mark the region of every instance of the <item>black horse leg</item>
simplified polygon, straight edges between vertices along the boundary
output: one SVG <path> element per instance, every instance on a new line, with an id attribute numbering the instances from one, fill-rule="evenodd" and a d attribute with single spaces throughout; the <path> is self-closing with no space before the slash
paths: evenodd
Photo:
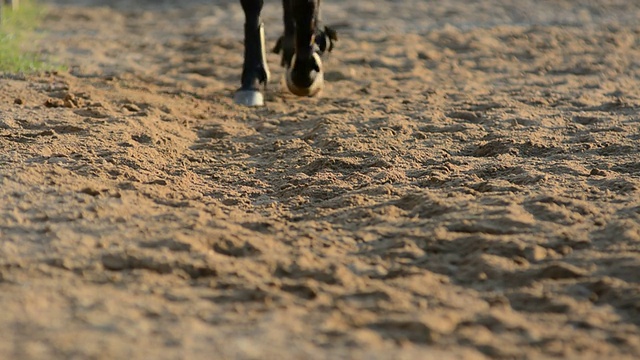
<path id="1" fill-rule="evenodd" d="M 315 96 L 323 87 L 324 83 L 321 59 L 315 48 L 315 38 L 317 27 L 317 23 L 320 0 L 292 0 L 292 7 L 295 26 L 295 54 L 291 61 L 291 66 L 288 70 L 286 76 L 286 82 L 289 89 L 292 93 L 301 96 Z"/>
<path id="2" fill-rule="evenodd" d="M 263 5 L 263 0 L 240 0 L 243 9 L 245 14 L 244 39 L 244 59 L 241 83 L 241 87 L 235 94 L 234 101 L 239 104 L 249 106 L 260 106 L 264 104 L 263 96 L 260 92 L 260 86 L 267 84 L 270 76 L 266 60 L 265 48 L 264 29 L 260 19 L 260 15 Z"/>
<path id="3" fill-rule="evenodd" d="M 273 50 L 274 53 L 282 53 L 281 61 L 281 65 L 287 68 L 291 68 L 291 62 L 296 49 L 295 42 L 296 27 L 293 4 L 296 0 L 283 0 L 284 24 L 284 35 L 279 38 Z M 320 3 L 318 0 L 317 9 L 315 16 L 315 35 L 314 39 L 315 45 L 315 50 L 320 56 L 326 52 L 331 52 L 334 46 L 334 42 L 338 40 L 336 31 L 326 26 L 320 26 L 320 20 L 319 11 Z"/>
<path id="4" fill-rule="evenodd" d="M 326 51 L 331 51 L 337 38 L 336 32 L 328 27 L 320 28 L 319 19 L 320 0 L 283 0 L 285 33 L 278 41 L 273 51 L 277 53 L 282 52 L 281 64 L 287 68 L 286 77 L 287 86 L 292 93 L 301 96 L 315 96 L 323 87 L 323 79 L 322 64 L 320 56 Z"/>

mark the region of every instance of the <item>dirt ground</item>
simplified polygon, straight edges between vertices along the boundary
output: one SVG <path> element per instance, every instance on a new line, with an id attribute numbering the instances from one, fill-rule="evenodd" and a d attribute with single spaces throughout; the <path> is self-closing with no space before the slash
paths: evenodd
<path id="1" fill-rule="evenodd" d="M 326 61 L 328 86 L 319 98 L 299 99 L 282 91 L 278 55 L 268 54 L 273 77 L 266 94 L 267 107 L 254 109 L 236 107 L 230 99 L 240 80 L 243 14 L 236 0 L 126 1 L 54 0 L 42 25 L 37 47 L 42 53 L 68 66 L 68 71 L 28 76 L 4 74 L 0 84 L 0 359 L 638 359 L 640 349 L 640 2 L 630 0 L 324 1 L 323 19 L 338 30 L 341 40 Z M 282 32 L 280 3 L 267 1 L 264 16 L 270 46 Z"/>

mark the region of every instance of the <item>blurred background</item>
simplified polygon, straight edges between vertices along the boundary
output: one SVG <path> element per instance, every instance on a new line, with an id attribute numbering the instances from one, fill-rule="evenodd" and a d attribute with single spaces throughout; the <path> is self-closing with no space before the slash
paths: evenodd
<path id="1" fill-rule="evenodd" d="M 585 26 L 610 22 L 633 24 L 640 20 L 640 1 L 626 0 L 491 0 L 479 1 L 457 0 L 393 0 L 369 2 L 352 0 L 341 1 L 323 0 L 321 9 L 326 15 L 326 23 L 339 24 L 361 31 L 422 32 L 448 24 L 462 29 L 503 25 L 552 25 Z M 224 9 L 240 7 L 238 0 L 135 0 L 136 8 L 157 9 L 196 7 L 201 11 L 207 11 L 213 16 L 224 16 L 237 11 L 228 12 Z M 41 0 L 44 3 L 63 5 L 110 6 L 123 9 L 131 6 L 131 0 Z M 264 16 L 265 22 L 278 20 L 281 16 L 280 1 L 276 0 L 265 0 Z M 229 20 L 235 22 L 239 20 L 231 16 Z"/>

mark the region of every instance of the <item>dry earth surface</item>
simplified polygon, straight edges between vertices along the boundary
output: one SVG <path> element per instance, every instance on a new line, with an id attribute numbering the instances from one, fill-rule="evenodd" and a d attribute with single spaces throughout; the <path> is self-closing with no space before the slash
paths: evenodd
<path id="1" fill-rule="evenodd" d="M 0 353 L 2 359 L 600 359 L 637 359 L 640 355 L 640 29 L 640 2 L 631 0 L 325 1 L 323 16 L 341 35 L 336 51 L 326 59 L 328 86 L 320 98 L 298 99 L 281 90 L 278 55 L 268 55 L 274 77 L 268 87 L 266 108 L 237 108 L 230 100 L 241 75 L 243 14 L 237 1 L 203 0 L 159 1 L 51 0 L 37 45 L 40 52 L 68 65 L 68 71 L 27 76 L 6 74 L 0 79 Z M 264 16 L 270 45 L 282 31 L 279 2 L 267 3 Z"/>

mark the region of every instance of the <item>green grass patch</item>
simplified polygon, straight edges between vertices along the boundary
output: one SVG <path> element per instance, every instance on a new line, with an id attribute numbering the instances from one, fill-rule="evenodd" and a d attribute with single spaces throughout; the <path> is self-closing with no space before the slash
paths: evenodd
<path id="1" fill-rule="evenodd" d="M 58 70 L 61 68 L 49 63 L 33 48 L 39 37 L 35 31 L 44 16 L 46 9 L 34 0 L 22 0 L 18 9 L 12 10 L 10 6 L 4 6 L 0 18 L 0 72 L 11 73 L 28 73 L 49 70 Z"/>

